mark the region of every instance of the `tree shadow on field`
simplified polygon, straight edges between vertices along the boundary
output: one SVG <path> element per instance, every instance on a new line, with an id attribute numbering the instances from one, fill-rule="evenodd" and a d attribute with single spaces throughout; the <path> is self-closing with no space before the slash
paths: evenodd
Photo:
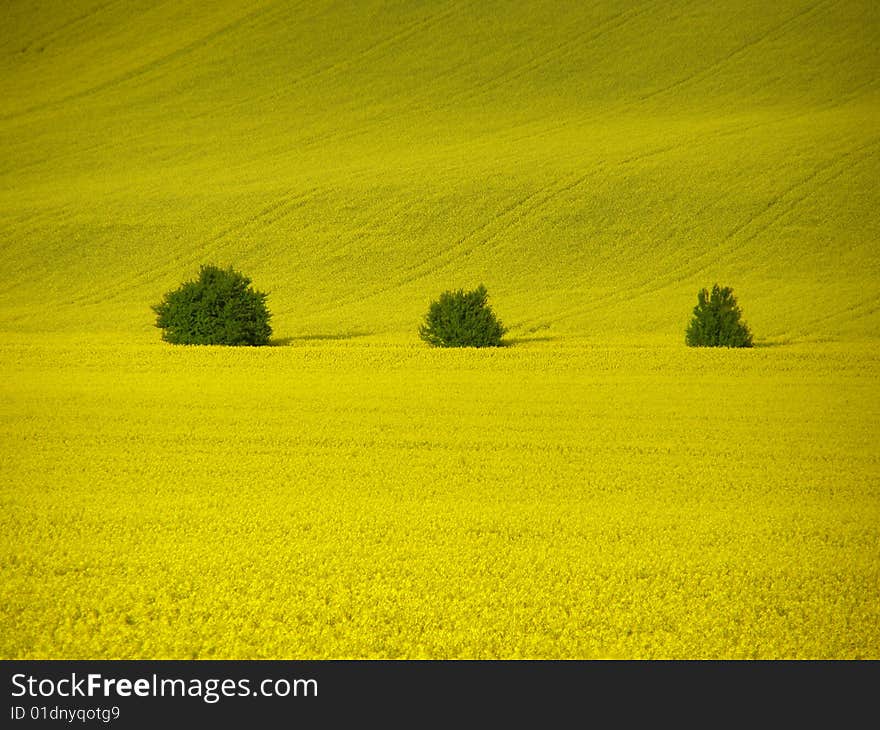
<path id="1" fill-rule="evenodd" d="M 560 340 L 561 338 L 557 336 L 523 336 L 519 337 L 505 338 L 501 341 L 503 346 L 514 346 L 524 344 L 539 342 L 552 342 Z"/>
<path id="2" fill-rule="evenodd" d="M 285 346 L 300 342 L 325 341 L 341 341 L 370 336 L 370 332 L 353 331 L 346 333 L 324 333 L 308 334 L 278 338 L 272 338 L 270 341 L 270 346 Z"/>
<path id="3" fill-rule="evenodd" d="M 781 340 L 779 341 L 754 341 L 752 346 L 757 349 L 770 348 L 775 348 L 788 346 L 793 343 L 789 340 Z"/>

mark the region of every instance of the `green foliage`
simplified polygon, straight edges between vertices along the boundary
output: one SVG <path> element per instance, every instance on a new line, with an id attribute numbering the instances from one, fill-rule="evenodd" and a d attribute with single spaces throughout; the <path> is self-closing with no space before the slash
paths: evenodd
<path id="1" fill-rule="evenodd" d="M 461 290 L 443 292 L 438 299 L 431 303 L 424 323 L 418 328 L 421 339 L 433 346 L 442 347 L 493 347 L 502 345 L 502 337 L 507 331 L 497 318 L 487 302 L 488 293 L 481 283 L 475 290 L 467 292 Z"/>
<path id="2" fill-rule="evenodd" d="M 165 341 L 176 344 L 222 345 L 266 345 L 272 333 L 269 323 L 270 315 L 265 303 L 268 294 L 256 291 L 250 286 L 251 280 L 232 268 L 224 269 L 208 265 L 201 267 L 198 280 L 184 283 L 177 289 L 167 293 L 161 303 L 152 307 L 157 315 L 156 326 L 163 330 L 162 337 Z"/>
<path id="3" fill-rule="evenodd" d="M 730 287 L 720 287 L 716 283 L 710 292 L 704 288 L 698 294 L 698 303 L 693 312 L 693 317 L 686 331 L 686 342 L 687 346 L 708 347 L 752 347 L 752 334 L 745 323 L 741 321 L 741 311 Z"/>

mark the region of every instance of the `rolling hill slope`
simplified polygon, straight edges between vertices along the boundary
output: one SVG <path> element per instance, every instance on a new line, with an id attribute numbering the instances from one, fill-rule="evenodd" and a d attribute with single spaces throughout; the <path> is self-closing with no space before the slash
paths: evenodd
<path id="1" fill-rule="evenodd" d="M 0 254 L 0 328 L 7 332 L 109 335 L 137 341 L 158 340 L 149 306 L 205 263 L 233 264 L 269 293 L 277 337 L 365 335 L 411 340 L 428 302 L 442 289 L 487 284 L 496 310 L 515 336 L 680 342 L 697 290 L 716 281 L 733 286 L 758 340 L 864 339 L 880 336 L 879 192 L 880 167 L 880 11 L 874 2 L 692 2 L 306 2 L 74 2 L 4 3 L 0 28 Z"/>

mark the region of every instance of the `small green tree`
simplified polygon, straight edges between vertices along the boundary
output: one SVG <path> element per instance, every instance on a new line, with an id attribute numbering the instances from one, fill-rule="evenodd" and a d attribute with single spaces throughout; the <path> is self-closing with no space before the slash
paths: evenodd
<path id="1" fill-rule="evenodd" d="M 265 303 L 268 295 L 254 290 L 250 285 L 252 281 L 232 268 L 222 269 L 212 265 L 201 266 L 198 279 L 184 283 L 177 289 L 167 293 L 161 303 L 152 307 L 157 316 L 156 326 L 163 330 L 162 337 L 165 341 L 176 344 L 221 345 L 267 345 L 272 333 L 269 323 L 270 315 Z"/>
<path id="2" fill-rule="evenodd" d="M 693 311 L 693 317 L 686 331 L 686 345 L 694 347 L 752 347 L 752 335 L 746 324 L 741 321 L 741 311 L 730 287 L 720 287 L 716 283 L 710 292 L 704 288 L 698 294 L 698 302 Z"/>
<path id="3" fill-rule="evenodd" d="M 497 318 L 487 302 L 488 295 L 485 287 L 481 283 L 475 290 L 466 292 L 463 290 L 443 292 L 438 299 L 431 303 L 424 322 L 419 328 L 419 334 L 422 340 L 433 346 L 440 347 L 496 347 L 502 345 L 502 337 L 507 331 Z"/>

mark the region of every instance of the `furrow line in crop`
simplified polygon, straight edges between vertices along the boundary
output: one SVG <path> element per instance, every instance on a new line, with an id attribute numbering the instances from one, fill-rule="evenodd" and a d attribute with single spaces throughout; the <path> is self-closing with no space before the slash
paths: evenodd
<path id="1" fill-rule="evenodd" d="M 235 31 L 248 22 L 264 14 L 271 3 L 248 13 L 212 32 L 182 47 L 167 53 L 136 68 L 83 90 L 52 100 L 37 104 L 22 110 L 0 115 L 0 121 L 6 121 L 29 115 L 35 112 L 59 108 L 69 103 L 89 98 L 144 76 L 212 43 L 218 39 Z"/>
<path id="2" fill-rule="evenodd" d="M 801 11 L 757 37 L 750 40 L 707 66 L 664 87 L 641 96 L 640 100 L 645 101 L 705 78 L 729 62 L 737 59 L 751 49 L 769 39 L 774 39 L 783 35 L 797 22 L 815 14 L 821 8 L 826 5 L 830 7 L 836 4 L 838 0 L 832 0 L 828 2 L 820 2 Z"/>
<path id="3" fill-rule="evenodd" d="M 600 297 L 592 298 L 588 302 L 565 311 L 558 311 L 552 321 L 557 322 L 600 310 L 692 279 L 740 248 L 743 242 L 753 241 L 770 230 L 772 224 L 778 222 L 820 191 L 813 189 L 800 194 L 801 189 L 813 181 L 820 180 L 825 184 L 844 174 L 852 163 L 851 158 L 879 144 L 880 140 L 873 140 L 837 157 L 830 162 L 820 166 L 794 184 L 779 193 L 776 200 L 797 196 L 783 209 L 773 212 L 774 205 L 736 225 L 728 234 L 719 246 L 707 248 L 704 253 L 689 259 L 684 265 L 678 264 L 678 269 L 668 270 L 662 281 L 656 277 L 647 278 L 631 286 L 621 286 L 617 292 Z M 863 155 L 860 159 L 866 159 L 869 155 Z"/>

